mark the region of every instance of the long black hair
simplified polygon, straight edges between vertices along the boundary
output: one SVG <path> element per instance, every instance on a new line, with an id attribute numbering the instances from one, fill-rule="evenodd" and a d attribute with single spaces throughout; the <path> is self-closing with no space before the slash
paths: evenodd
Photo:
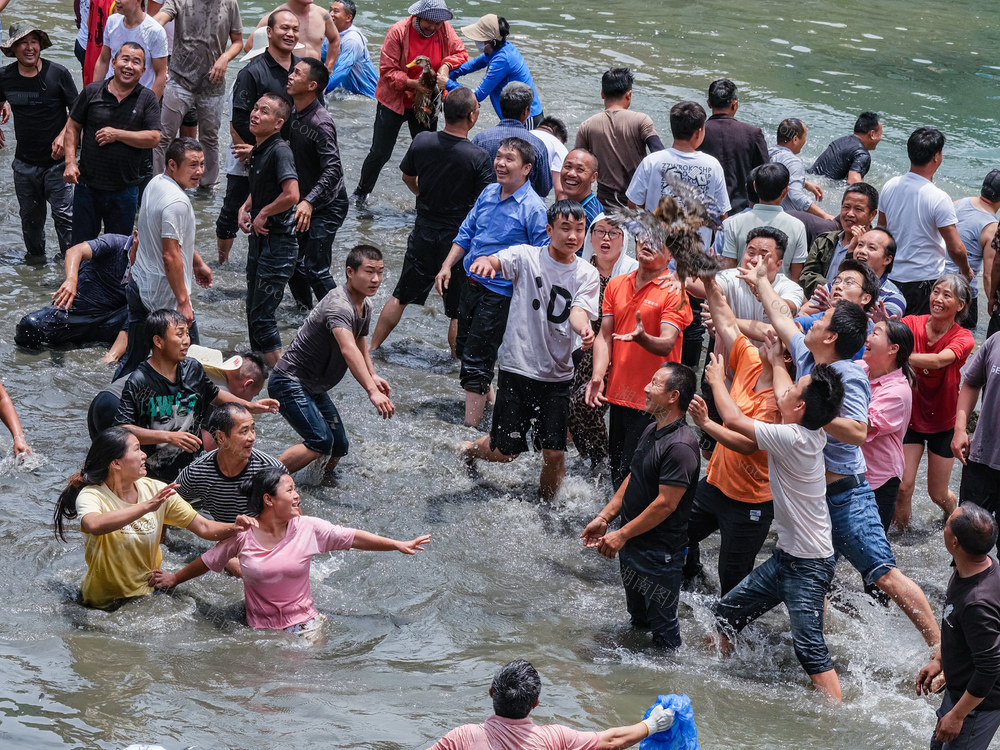
<path id="1" fill-rule="evenodd" d="M 909 360 L 915 345 L 914 335 L 910 328 L 899 320 L 889 319 L 884 321 L 886 325 L 886 336 L 889 343 L 898 346 L 895 361 L 896 366 L 901 369 L 908 382 L 914 388 L 916 381 L 915 374 Z"/>
<path id="2" fill-rule="evenodd" d="M 255 517 L 259 517 L 264 509 L 264 495 L 275 496 L 279 483 L 284 476 L 289 474 L 288 470 L 283 467 L 269 467 L 257 473 L 249 483 L 248 501 L 247 506 L 248 514 Z"/>
<path id="3" fill-rule="evenodd" d="M 76 502 L 80 491 L 87 486 L 101 484 L 107 479 L 111 462 L 122 458 L 127 451 L 129 439 L 133 434 L 122 426 L 113 426 L 99 433 L 90 447 L 81 472 L 74 474 L 58 498 L 53 516 L 55 534 L 60 540 L 65 541 L 64 521 L 77 518 Z"/>

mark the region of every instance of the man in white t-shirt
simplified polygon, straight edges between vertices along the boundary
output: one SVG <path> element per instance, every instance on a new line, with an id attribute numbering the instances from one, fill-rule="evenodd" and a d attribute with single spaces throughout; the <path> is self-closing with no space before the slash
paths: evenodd
<path id="1" fill-rule="evenodd" d="M 630 208 L 642 207 L 654 213 L 662 196 L 673 195 L 670 177 L 686 183 L 699 194 L 716 219 L 720 221 L 728 215 L 730 204 L 723 167 L 716 158 L 697 150 L 704 139 L 706 115 L 704 108 L 695 102 L 683 101 L 673 106 L 670 111 L 670 124 L 673 140 L 671 147 L 646 156 L 638 166 L 626 192 Z M 704 227 L 700 231 L 704 247 L 712 247 L 712 230 Z"/>
<path id="2" fill-rule="evenodd" d="M 158 99 L 162 98 L 166 82 L 168 55 L 168 46 L 167 35 L 163 27 L 144 11 L 142 0 L 116 0 L 115 7 L 117 11 L 108 18 L 103 34 L 103 48 L 94 70 L 94 81 L 111 77 L 110 61 L 125 42 L 135 42 L 145 50 L 147 66 L 139 82 L 152 90 Z"/>
<path id="3" fill-rule="evenodd" d="M 563 161 L 569 152 L 566 145 L 568 133 L 564 122 L 556 117 L 546 116 L 541 121 L 536 128 L 529 131 L 540 139 L 545 146 L 548 153 L 554 192 L 557 200 L 561 200 L 567 197 L 561 188 L 560 179 L 560 173 Z"/>
<path id="4" fill-rule="evenodd" d="M 890 179 L 882 189 L 879 210 L 879 224 L 886 227 L 895 236 L 897 252 L 890 278 L 899 288 L 906 300 L 906 310 L 909 315 L 929 314 L 930 289 L 945 270 L 946 259 L 949 255 L 961 273 L 971 280 L 974 275 L 957 228 L 957 216 L 951 197 L 931 182 L 942 162 L 945 137 L 938 129 L 922 127 L 915 130 L 908 139 L 907 150 L 911 165 L 908 173 Z"/>
<path id="5" fill-rule="evenodd" d="M 177 311 L 189 321 L 192 343 L 199 343 L 190 296 L 193 280 L 205 288 L 211 287 L 212 273 L 195 249 L 195 215 L 189 199 L 184 191 L 198 186 L 204 170 L 204 153 L 200 144 L 192 138 L 177 138 L 167 150 L 165 173 L 152 178 L 146 188 L 138 218 L 138 246 L 126 293 L 129 311 L 128 324 L 128 347 L 115 375 L 115 379 L 131 374 L 149 355 L 144 333 L 146 319 L 151 311 L 165 308 Z"/>
<path id="6" fill-rule="evenodd" d="M 823 427 L 837 417 L 845 391 L 839 374 L 828 365 L 818 365 L 794 384 L 784 364 L 784 349 L 777 341 L 764 346 L 762 364 L 772 370 L 775 397 L 783 424 L 770 424 L 749 418 L 741 412 L 726 387 L 724 359 L 713 354 L 705 372 L 720 413 L 727 427 L 753 442 L 752 449 L 767 449 L 769 478 L 774 504 L 774 528 L 777 533 L 777 546 L 769 560 L 758 567 L 714 606 L 721 648 L 728 653 L 734 649 L 730 637 L 781 602 L 787 606 L 795 654 L 816 687 L 838 702 L 841 698 L 840 684 L 823 636 L 824 600 L 835 570 L 831 520 L 826 497 L 825 463 L 822 452 L 827 440 Z"/>
<path id="7" fill-rule="evenodd" d="M 546 500 L 556 495 L 565 474 L 565 449 L 573 370 L 574 333 L 582 339 L 584 349 L 593 345 L 594 333 L 590 324 L 599 314 L 600 277 L 595 267 L 576 256 L 585 238 L 586 213 L 580 204 L 569 200 L 556 202 L 548 211 L 546 230 L 552 243 L 547 247 L 518 245 L 475 260 L 468 272 L 492 279 L 498 274 L 514 283 L 507 330 L 499 350 L 499 389 L 490 435 L 475 442 L 464 442 L 459 451 L 469 459 L 478 458 L 495 462 L 509 462 L 528 449 L 527 434 L 533 420 L 541 443 L 543 462 L 539 491 Z"/>

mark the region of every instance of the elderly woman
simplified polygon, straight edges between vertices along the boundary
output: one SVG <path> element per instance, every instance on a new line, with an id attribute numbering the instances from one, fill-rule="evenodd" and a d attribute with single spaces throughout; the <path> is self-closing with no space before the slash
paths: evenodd
<path id="1" fill-rule="evenodd" d="M 381 170 L 391 157 L 400 130 L 405 121 L 412 137 L 426 129 L 417 119 L 414 109 L 415 92 L 428 93 L 419 80 L 423 68 L 417 65 L 409 66 L 420 56 L 427 56 L 438 75 L 438 88 L 445 89 L 450 71 L 468 60 L 468 53 L 449 22 L 453 17 L 444 0 L 419 0 L 409 7 L 409 16 L 393 24 L 386 34 L 379 61 L 380 75 L 375 92 L 377 107 L 371 147 L 362 167 L 360 179 L 353 195 L 356 203 L 361 206 L 374 188 Z"/>
<path id="2" fill-rule="evenodd" d="M 410 556 L 421 550 L 431 540 L 428 534 L 409 541 L 398 541 L 359 530 L 334 525 L 322 519 L 303 515 L 293 479 L 283 467 L 267 468 L 255 476 L 252 482 L 249 501 L 249 511 L 259 516 L 259 525 L 221 543 L 173 575 L 157 569 L 151 580 L 155 588 L 170 588 L 212 570 L 220 573 L 231 558 L 238 557 L 244 586 L 247 622 L 252 627 L 278 629 L 308 636 L 316 632 L 325 618 L 315 610 L 309 582 L 310 565 L 312 556 L 335 550 L 357 549 L 375 551 L 397 551 Z"/>
<path id="3" fill-rule="evenodd" d="M 73 476 L 59 498 L 54 514 L 55 531 L 59 538 L 65 540 L 64 521 L 79 517 L 85 540 L 85 558 L 88 569 L 81 585 L 83 604 L 97 608 L 110 608 L 122 600 L 151 593 L 150 575 L 162 565 L 160 543 L 164 524 L 187 528 L 202 538 L 215 541 L 229 537 L 256 524 L 256 520 L 240 515 L 233 524 L 218 523 L 202 517 L 175 492 L 176 484 L 167 484 L 146 477 L 146 457 L 136 437 L 124 427 L 112 427 L 100 433 L 91 445 L 81 472 Z"/>
<path id="4" fill-rule="evenodd" d="M 932 501 L 940 507 L 946 517 L 955 509 L 957 501 L 949 486 L 954 457 L 951 446 L 954 431 L 962 367 L 976 344 L 972 333 L 960 325 L 972 298 L 968 280 L 957 274 L 946 273 L 936 281 L 930 293 L 930 314 L 905 316 L 902 321 L 913 331 L 915 346 L 909 361 L 916 374 L 916 384 L 913 390 L 913 408 L 909 428 L 904 438 L 905 470 L 898 495 L 894 523 L 903 530 L 909 525 L 912 512 L 911 501 L 919 465 L 926 445 L 928 451 L 927 488 Z"/>
<path id="5" fill-rule="evenodd" d="M 914 338 L 910 329 L 900 321 L 890 319 L 876 323 L 867 338 L 864 349 L 863 361 L 868 373 L 871 391 L 868 415 L 868 431 L 862 449 L 867 467 L 866 477 L 875 495 L 883 527 L 887 531 L 893 519 L 899 489 L 905 466 L 903 440 L 910 422 L 915 378 L 909 359 L 914 347 Z"/>
<path id="6" fill-rule="evenodd" d="M 493 14 L 487 14 L 473 24 L 462 28 L 462 35 L 473 41 L 481 54 L 451 71 L 449 88 L 454 88 L 458 78 L 485 68 L 486 72 L 474 95 L 481 102 L 488 96 L 498 117 L 502 117 L 500 105 L 500 94 L 505 85 L 513 81 L 520 81 L 531 87 L 534 92 L 530 113 L 529 129 L 537 127 L 542 119 L 542 106 L 529 67 L 517 47 L 508 40 L 510 26 L 506 19 Z"/>
<path id="7" fill-rule="evenodd" d="M 590 460 L 592 468 L 598 469 L 607 461 L 609 438 L 604 418 L 607 407 L 605 403 L 595 407 L 588 406 L 585 399 L 587 386 L 592 376 L 593 364 L 593 349 L 577 349 L 574 355 L 575 370 L 570 407 L 568 427 L 580 455 Z M 600 276 L 600 293 L 599 308 L 603 303 L 604 292 L 611 278 L 628 273 L 638 267 L 638 261 L 626 252 L 630 238 L 624 230 L 610 223 L 604 213 L 596 215 L 587 235 L 583 248 L 582 257 L 596 267 Z M 602 318 L 598 318 L 591 323 L 596 335 L 600 330 Z"/>

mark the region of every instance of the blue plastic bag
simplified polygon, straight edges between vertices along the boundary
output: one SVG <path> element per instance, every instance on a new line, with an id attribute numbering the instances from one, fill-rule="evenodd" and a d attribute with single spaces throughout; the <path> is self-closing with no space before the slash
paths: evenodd
<path id="1" fill-rule="evenodd" d="M 670 729 L 655 734 L 642 740 L 639 746 L 640 750 L 699 750 L 696 724 L 694 720 L 692 703 L 687 695 L 668 694 L 670 695 L 659 695 L 656 702 L 645 711 L 643 718 L 648 718 L 654 707 L 660 705 L 674 711 L 674 722 Z"/>

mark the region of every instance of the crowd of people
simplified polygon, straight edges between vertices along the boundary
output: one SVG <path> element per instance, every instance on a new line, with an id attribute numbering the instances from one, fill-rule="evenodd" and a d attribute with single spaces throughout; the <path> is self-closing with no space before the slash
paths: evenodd
<path id="1" fill-rule="evenodd" d="M 918 692 L 947 688 L 934 740 L 947 748 L 986 748 L 1000 722 L 1000 570 L 991 558 L 1000 510 L 997 389 L 1000 270 L 1000 169 L 986 175 L 979 194 L 955 202 L 932 182 L 944 156 L 945 135 L 920 126 L 907 139 L 909 170 L 877 189 L 865 180 L 884 128 L 879 114 L 867 111 L 807 169 L 800 156 L 808 130 L 797 117 L 778 123 L 771 148 L 761 129 L 736 119 L 740 92 L 727 78 L 711 83 L 706 102 L 680 101 L 670 109 L 668 146 L 648 115 L 630 109 L 634 79 L 628 68 L 611 68 L 601 76 L 602 110 L 580 124 L 570 149 L 567 125 L 548 111 L 506 18 L 490 13 L 460 31 L 480 52 L 471 60 L 445 0 L 418 0 L 388 29 L 375 69 L 353 0 L 333 0 L 329 12 L 307 0 L 290 0 L 264 17 L 246 43 L 237 0 L 116 0 L 80 0 L 76 49 L 84 80 L 42 54 L 53 44 L 45 30 L 14 22 L 0 50 L 15 61 L 0 70 L 0 122 L 13 117 L 16 146 L 12 167 L 27 263 L 45 263 L 48 207 L 66 274 L 50 305 L 22 317 L 15 342 L 26 349 L 104 343 L 117 370 L 89 408 L 91 450 L 55 506 L 56 531 L 77 518 L 86 542 L 82 603 L 103 608 L 219 570 L 243 578 L 248 625 L 314 636 L 323 621 L 309 594 L 309 560 L 331 550 L 422 551 L 430 536 L 399 541 L 302 515 L 292 474 L 318 461 L 329 481 L 349 449 L 348 431 L 329 392 L 350 372 L 382 419 L 394 416 L 393 390 L 371 358 L 403 322 L 405 308 L 441 295 L 469 427 L 481 428 L 494 401 L 487 433 L 457 447 L 464 461 L 508 462 L 531 450 L 541 452 L 540 497 L 554 498 L 566 476 L 568 446 L 610 483 L 610 498 L 581 532 L 584 545 L 619 563 L 630 621 L 667 650 L 683 643 L 677 607 L 682 587 L 705 577 L 699 544 L 719 530 L 717 646 L 731 652 L 743 627 L 783 602 L 795 653 L 816 688 L 839 701 L 842 687 L 823 635 L 825 600 L 840 556 L 856 568 L 869 592 L 897 603 L 925 639 L 934 657 L 916 681 Z M 247 234 L 246 297 L 247 351 L 232 358 L 200 346 L 193 287 L 212 285 L 212 270 L 196 249 L 192 191 L 213 189 L 226 182 L 216 229 L 218 261 L 226 263 L 239 232 Z M 398 167 L 417 209 L 398 280 L 367 339 L 386 265 L 380 248 L 362 243 L 344 253 L 342 281 L 332 247 L 350 209 L 379 210 L 372 194 L 405 122 L 412 140 Z M 943 511 L 945 544 L 955 563 L 940 628 L 924 591 L 900 570 L 886 533 L 908 527 L 925 446 L 928 497 Z M 513 748 L 538 697 L 537 673 L 524 662 L 501 669 L 491 691 L 498 714 L 480 728 L 449 734 L 439 747 L 480 747 L 495 735 Z M 376 100 L 371 146 L 349 195 L 329 93 L 338 87 Z M 175 573 L 163 570 L 160 543 L 164 523 L 220 543 Z M 646 722 L 589 736 L 554 732 L 558 747 L 624 746 L 672 724 L 656 711 Z M 254 414 L 280 413 L 302 440 L 274 458 L 255 449 Z M 31 451 L 11 399 L 0 386 L 0 417 L 13 436 L 15 455 Z M 278 320 L 286 288 L 307 317 L 291 341 L 283 341 Z M 990 336 L 976 351 L 980 275 Z M 812 174 L 844 183 L 837 212 Z M 487 96 L 500 121 L 472 135 Z M 778 538 L 771 557 L 755 565 L 772 527 Z M 963 466 L 958 498 L 949 489 L 955 457 Z M 244 64 L 226 91 L 227 72 L 241 54 Z M 476 89 L 460 83 L 483 70 Z"/>

